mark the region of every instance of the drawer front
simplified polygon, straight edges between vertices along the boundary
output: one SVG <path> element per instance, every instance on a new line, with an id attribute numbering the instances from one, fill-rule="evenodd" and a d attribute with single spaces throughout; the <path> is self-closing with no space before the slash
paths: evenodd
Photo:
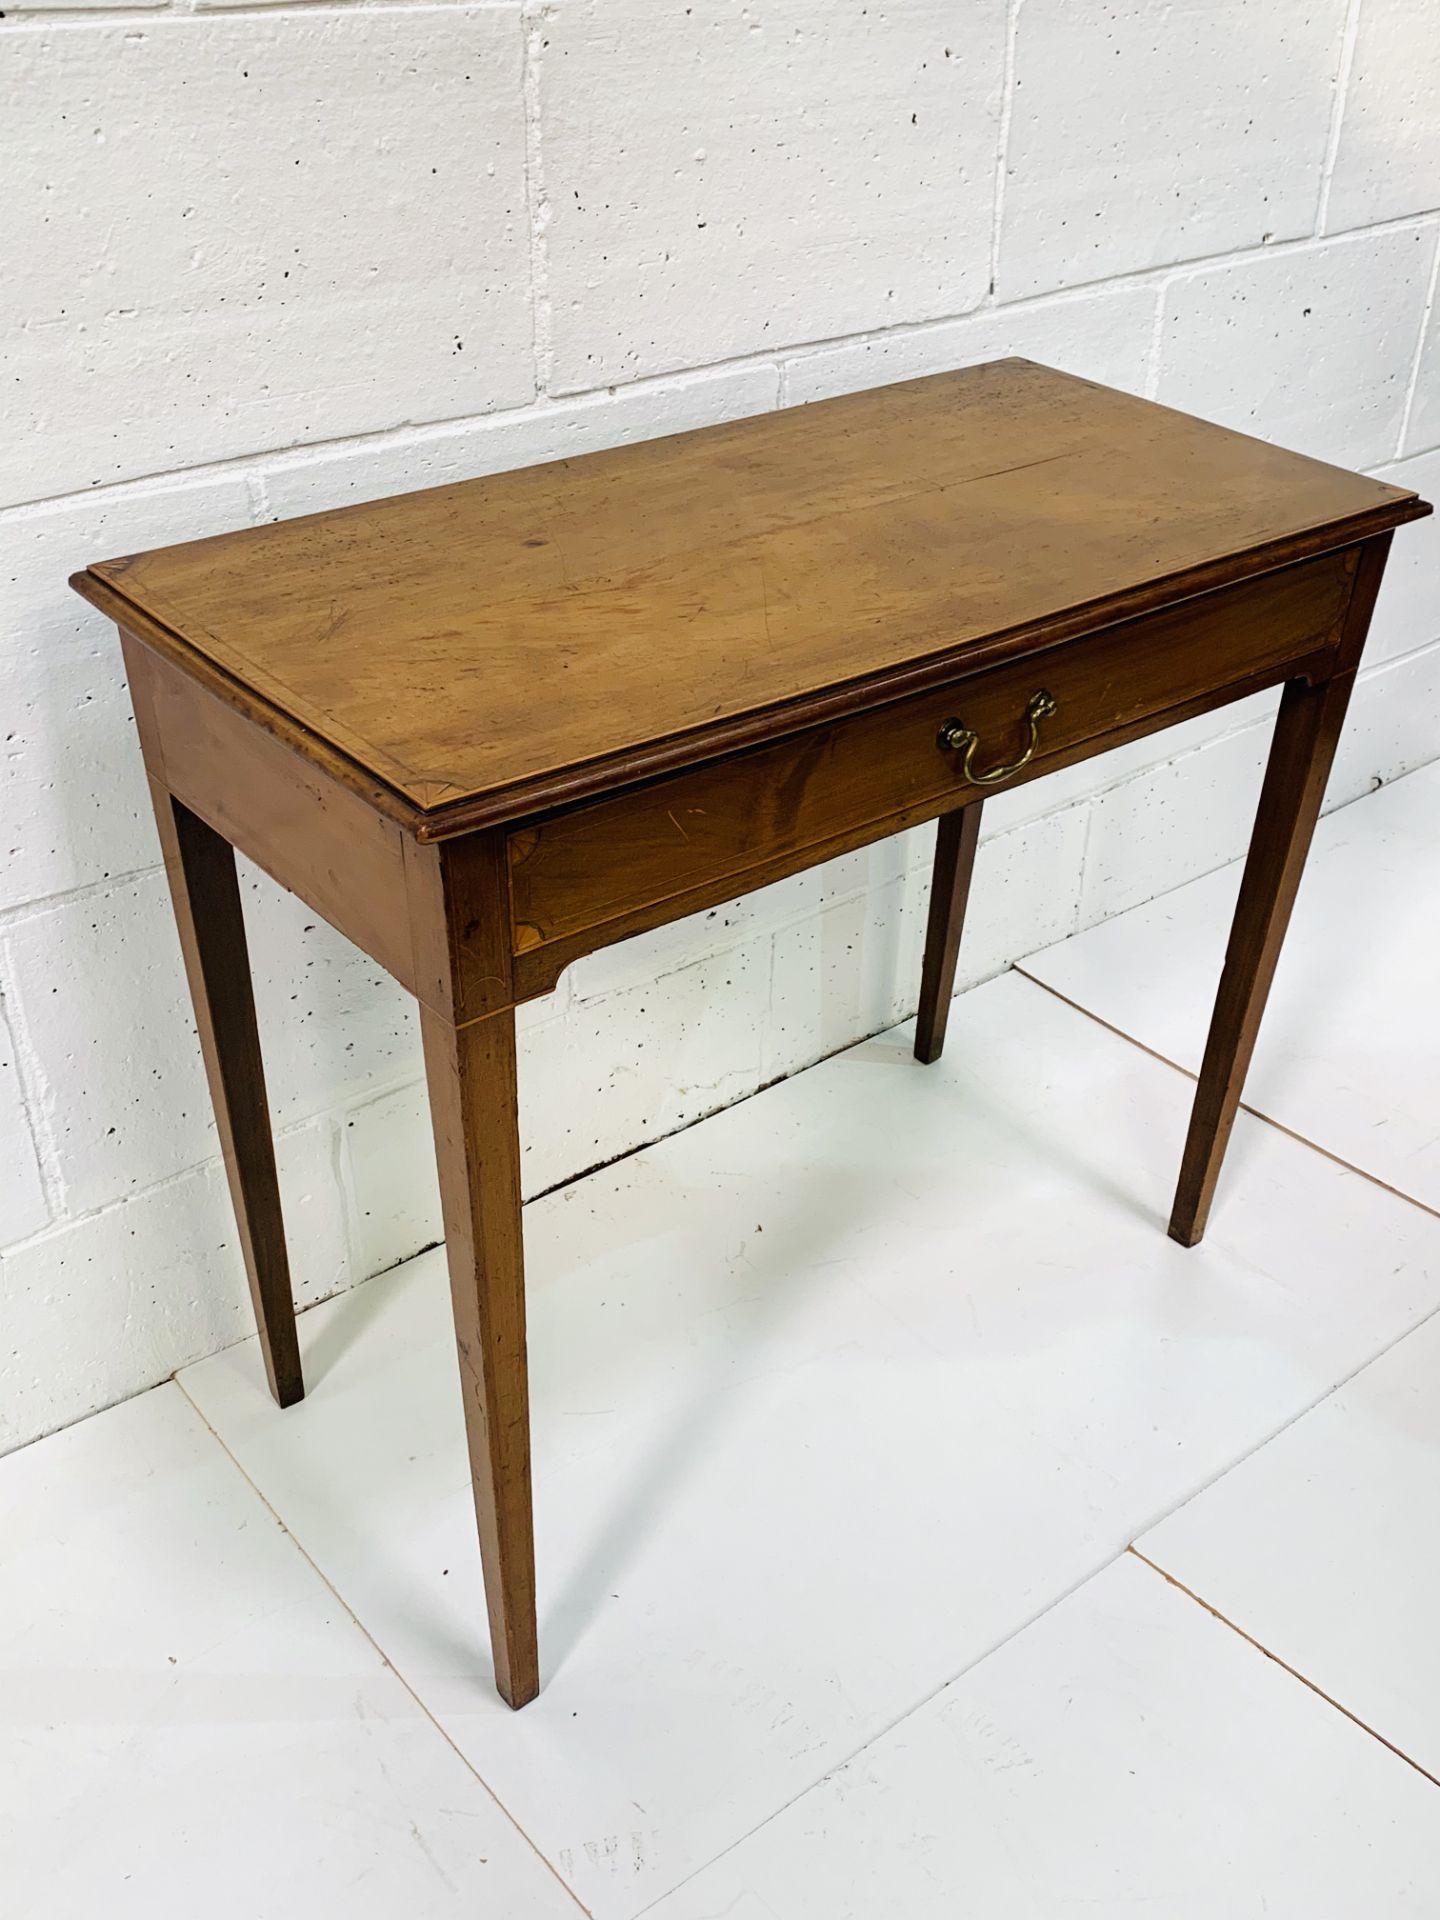
<path id="1" fill-rule="evenodd" d="M 1032 753 L 1007 786 L 1104 747 L 1108 736 L 1130 736 L 1170 710 L 1243 689 L 1290 666 L 1322 667 L 1336 640 L 1353 576 L 1354 554 L 1345 551 L 1241 583 L 912 697 L 519 829 L 508 838 L 515 950 L 519 956 L 556 944 L 578 951 L 666 917 L 643 909 L 690 895 L 720 897 L 766 882 L 845 845 L 938 814 L 990 790 L 976 779 Z M 938 738 L 948 722 L 958 722 L 976 740 L 965 776 L 966 740 L 947 751 Z M 1041 691 L 1054 703 L 1032 723 L 1026 713 Z M 586 943 L 579 937 L 603 927 L 613 929 Z"/>

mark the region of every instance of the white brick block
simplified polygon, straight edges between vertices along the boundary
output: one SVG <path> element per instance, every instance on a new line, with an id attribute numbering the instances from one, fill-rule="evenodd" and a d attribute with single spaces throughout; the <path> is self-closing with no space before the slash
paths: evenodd
<path id="1" fill-rule="evenodd" d="M 981 842 L 977 855 L 965 929 L 956 974 L 956 990 L 964 990 L 994 976 L 1027 955 L 1066 937 L 1074 929 L 1085 848 L 1087 809 L 1075 805 L 1060 813 L 1040 818 Z M 915 990 L 906 1004 L 907 1013 L 918 997 L 918 975 Z M 928 880 L 923 903 L 928 914 Z"/>
<path id="2" fill-rule="evenodd" d="M 740 944 L 753 918 L 752 900 L 763 895 L 745 897 L 599 949 L 575 962 L 565 975 L 576 1003 L 595 1001 L 648 984 L 692 967 L 716 953 Z M 791 891 L 796 882 L 781 882 L 778 890 Z"/>
<path id="3" fill-rule="evenodd" d="M 517 405 L 533 391 L 519 17 L 511 8 L 404 7 L 35 25 L 6 34 L 11 139 L 26 156 L 26 187 L 0 200 L 0 253 L 10 263 L 2 294 L 12 419 L 0 458 L 0 501 L 21 501 L 271 447 Z"/>
<path id="4" fill-rule="evenodd" d="M 1139 392 L 1145 388 L 1159 293 L 1154 287 L 1108 289 L 1017 306 L 990 309 L 959 319 L 816 350 L 785 362 L 785 396 L 788 404 L 797 404 L 1017 354 L 1097 381 Z"/>
<path id="5" fill-rule="evenodd" d="M 1018 10 L 1012 110 L 1003 194 L 997 289 L 1007 299 L 1311 232 L 1316 211 L 1345 6 L 1344 0 L 1277 9 L 1234 0 L 1164 10 L 1142 0 L 1027 0 Z"/>
<path id="6" fill-rule="evenodd" d="M 218 1149 L 184 988 L 180 957 L 162 874 L 152 874 L 101 893 L 68 900 L 15 921 L 6 931 L 5 946 L 14 987 L 12 1017 L 39 1084 L 40 1117 L 62 1177 L 67 1209 L 72 1214 L 98 1209 L 211 1157 Z"/>
<path id="7" fill-rule="evenodd" d="M 851 896 L 775 935 L 772 992 L 763 1071 L 766 1080 L 796 1071 L 860 1039 L 895 1024 L 916 1003 L 928 887 L 921 869 L 872 892 Z"/>
<path id="8" fill-rule="evenodd" d="M 243 479 L 228 476 L 163 487 L 129 487 L 0 516 L 0 545 L 6 557 L 0 580 L 0 703 L 5 741 L 0 775 L 0 908 L 15 906 L 148 866 L 159 857 L 115 626 L 68 589 L 67 576 L 94 560 L 247 525 L 251 514 Z"/>
<path id="9" fill-rule="evenodd" d="M 544 1022 L 523 1037 L 520 1058 L 521 1113 L 525 1192 L 532 1195 L 590 1166 L 673 1131 L 754 1091 L 762 1082 L 761 1055 L 769 997 L 769 941 L 763 937 L 649 983 L 575 1005 L 562 1020 Z"/>
<path id="10" fill-rule="evenodd" d="M 635 987 L 716 953 L 726 951 L 763 932 L 767 933 L 819 912 L 833 902 L 885 886 L 901 877 L 912 863 L 918 830 L 908 835 L 894 835 L 670 925 L 595 952 L 574 964 L 569 976 L 576 999 L 589 999 Z"/>
<path id="11" fill-rule="evenodd" d="M 121 7 L 142 11 L 156 9 L 167 4 L 167 0 L 64 0 L 63 8 L 58 6 L 55 0 L 8 0 L 0 17 L 12 18 L 39 11 L 51 12 L 86 13 L 97 10 L 107 10 Z"/>
<path id="12" fill-rule="evenodd" d="M 0 1249 L 38 1232 L 49 1220 L 50 1212 L 43 1189 L 36 1150 L 24 1104 L 22 1081 L 12 1034 L 0 1003 Z"/>
<path id="13" fill-rule="evenodd" d="M 0 1453 L 167 1378 L 176 1368 L 250 1334 L 254 1324 L 223 1174 L 218 1164 L 197 1170 L 108 1210 L 62 1225 L 0 1258 Z M 303 1301 L 330 1293 L 351 1279 L 343 1238 L 328 1125 L 307 1128 L 279 1142 L 281 1176 L 297 1295 Z"/>
<path id="14" fill-rule="evenodd" d="M 1269 719 L 1146 772 L 1093 800 L 1090 824 L 1079 923 L 1084 928 L 1164 893 L 1237 858 L 1248 845 L 1273 724 Z M 1266 696 L 1273 710 L 1278 695 Z"/>
<path id="15" fill-rule="evenodd" d="M 1089 927 L 1241 857 L 1248 848 L 1279 695 L 1273 692 L 1258 697 L 1267 711 L 1254 724 L 1130 779 L 1092 801 L 1080 924 Z M 1435 758 L 1440 732 L 1440 645 L 1363 674 L 1355 690 L 1324 803 L 1328 811 Z"/>
<path id="16" fill-rule="evenodd" d="M 645 937 L 592 957 L 596 962 L 613 953 L 619 962 L 608 977 L 592 976 L 585 992 L 547 1021 L 535 1017 L 549 1000 L 521 1009 L 519 1069 L 524 1150 L 523 1185 L 526 1198 L 751 1092 L 760 1082 L 756 1052 L 768 985 L 768 944 L 752 936 L 758 920 L 742 904 L 712 939 L 722 944 L 671 966 Z M 419 1081 L 357 1106 L 340 1123 L 356 1271 L 374 1274 L 405 1259 L 442 1238 L 439 1194 L 426 1088 Z M 578 990 L 581 968 L 571 970 Z"/>
<path id="17" fill-rule="evenodd" d="M 1094 800 L 1080 921 L 1087 928 L 1242 856 L 1248 846 L 1274 723 L 1269 717 L 1253 726 L 1135 778 Z M 1355 690 L 1324 803 L 1328 812 L 1433 759 L 1440 734 L 1440 645 L 1363 674 Z M 1273 711 L 1279 695 L 1262 696 Z"/>
<path id="18" fill-rule="evenodd" d="M 1366 647 L 1365 662 L 1371 666 L 1440 638 L 1440 517 L 1440 512 L 1396 531 Z M 1421 497 L 1440 506 L 1440 455 L 1438 451 L 1379 469 L 1376 477 L 1395 485 L 1414 489 Z"/>
<path id="19" fill-rule="evenodd" d="M 767 1040 L 766 1079 L 793 1072 L 911 1014 L 918 1002 L 935 829 L 926 827 L 917 838 L 911 865 L 903 879 L 831 906 L 775 935 L 771 1013 Z M 1023 955 L 1065 937 L 1073 929 L 1084 848 L 1084 810 L 1074 807 L 989 840 L 979 849 L 957 972 L 957 991 L 991 977 Z"/>
<path id="20" fill-rule="evenodd" d="M 427 1090 L 421 1079 L 355 1105 L 336 1117 L 352 1253 L 357 1274 L 367 1276 L 389 1268 L 442 1238 L 438 1180 Z M 565 1018 L 570 1006 L 568 978 L 563 978 L 554 993 L 517 1008 L 517 1028 L 522 1059 L 537 1027 Z"/>
<path id="21" fill-rule="evenodd" d="M 294 1297 L 299 1310 L 326 1298 L 365 1277 L 366 1271 L 355 1264 L 348 1229 L 343 1185 L 341 1145 L 335 1123 L 328 1116 L 278 1132 L 275 1142 L 281 1201 Z M 227 1229 L 234 1219 L 226 1186 L 223 1193 Z M 216 1176 L 224 1188 L 223 1170 Z"/>
<path id="22" fill-rule="evenodd" d="M 1327 809 L 1354 799 L 1436 759 L 1440 732 L 1440 645 L 1434 645 L 1364 672 L 1357 681 L 1326 796 Z"/>
<path id="23" fill-rule="evenodd" d="M 1327 209 L 1326 230 L 1343 229 L 1440 208 L 1440 23 L 1433 0 L 1363 0 Z"/>
<path id="24" fill-rule="evenodd" d="M 1257 724 L 1131 780 L 1094 800 L 1080 922 L 1088 927 L 1242 856 L 1248 847 L 1273 728 L 1269 715 Z M 1434 758 L 1440 734 L 1440 646 L 1362 676 L 1354 695 L 1324 804 L 1328 811 Z M 1262 696 L 1273 713 L 1278 695 Z"/>
<path id="25" fill-rule="evenodd" d="M 106 892 L 72 899 L 14 922 L 6 935 L 18 1039 L 27 1044 L 40 1085 L 41 1123 L 48 1131 L 71 1214 L 100 1207 L 205 1160 L 218 1149 L 164 877 L 155 872 Z M 320 1112 L 371 1087 L 414 1078 L 419 1070 L 418 1035 L 410 996 L 293 899 L 247 870 L 245 884 L 262 1040 L 272 1111 L 282 1125 Z"/>
<path id="26" fill-rule="evenodd" d="M 0 1259 L 0 1452 L 22 1443 L 166 1378 L 176 1364 L 240 1339 L 248 1331 L 243 1271 L 224 1210 L 223 1179 L 210 1168 L 59 1229 Z"/>
<path id="27" fill-rule="evenodd" d="M 955 993 L 963 993 L 1043 947 L 1050 947 L 1073 931 L 1085 849 L 1085 806 L 1070 806 L 1061 814 L 1050 814 L 988 840 L 981 835 L 958 965 L 954 971 Z M 929 913 L 929 853 L 926 848 L 921 907 Z M 907 1015 L 921 993 L 918 974 L 904 1005 Z"/>
<path id="28" fill-rule="evenodd" d="M 986 801 L 981 837 L 1010 830 L 1024 822 L 1107 791 L 1145 771 L 1166 764 L 1182 755 L 1270 717 L 1276 697 L 1263 692 L 1083 761 L 1021 787 L 999 791 Z"/>
<path id="29" fill-rule="evenodd" d="M 358 1272 L 367 1275 L 382 1272 L 443 1239 L 437 1169 L 426 1088 L 421 1082 L 395 1090 L 348 1112 L 340 1123 L 350 1237 Z"/>
<path id="30" fill-rule="evenodd" d="M 324 1112 L 369 1090 L 412 1080 L 421 1072 L 422 1058 L 416 1004 L 407 991 L 299 900 L 242 861 L 241 870 L 258 1014 L 271 1105 L 279 1126 Z"/>
<path id="31" fill-rule="evenodd" d="M 899 0 L 888 8 L 838 7 L 821 0 L 658 8 L 646 0 L 560 0 L 544 18 L 540 73 L 549 288 L 557 389 L 574 390 L 860 330 L 954 314 L 976 304 L 986 291 L 1005 8 L 1002 0 L 972 0 L 960 18 L 943 0 Z"/>
<path id="32" fill-rule="evenodd" d="M 1432 283 L 1431 310 L 1417 370 L 1413 407 L 1405 438 L 1404 453 L 1411 455 L 1440 447 L 1440 286 Z"/>
<path id="33" fill-rule="evenodd" d="M 560 403 L 544 403 L 513 414 L 416 431 L 392 440 L 293 456 L 262 466 L 269 514 L 277 519 L 617 447 L 773 410 L 778 400 L 779 370 L 763 363 L 632 387 Z"/>
<path id="34" fill-rule="evenodd" d="M 1165 291 L 1158 392 L 1161 401 L 1338 464 L 1369 468 L 1395 456 L 1436 241 L 1435 230 L 1412 228 L 1325 243 L 1181 275 Z"/>
<path id="35" fill-rule="evenodd" d="M 293 1296 L 298 1311 L 346 1289 L 363 1276 L 353 1263 L 345 1212 L 338 1136 L 331 1120 L 324 1118 L 279 1131 L 274 1140 Z M 238 1337 L 248 1338 L 254 1329 L 253 1307 L 244 1278 L 233 1207 L 222 1167 L 213 1163 L 204 1170 L 213 1187 L 225 1254 L 239 1277 L 242 1302 Z M 170 1370 L 187 1363 L 188 1357 L 177 1354 Z M 128 1201 L 116 1215 L 128 1223 Z M 200 1351 L 213 1350 L 208 1340 Z"/>

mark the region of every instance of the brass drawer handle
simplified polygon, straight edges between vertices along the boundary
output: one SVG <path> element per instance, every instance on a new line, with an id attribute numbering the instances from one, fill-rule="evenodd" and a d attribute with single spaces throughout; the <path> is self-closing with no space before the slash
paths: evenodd
<path id="1" fill-rule="evenodd" d="M 957 719 L 948 721 L 939 729 L 938 744 L 942 751 L 964 752 L 959 772 L 963 780 L 973 785 L 994 786 L 1011 779 L 1031 761 L 1039 745 L 1039 722 L 1055 713 L 1056 702 L 1049 692 L 1042 689 L 1031 695 L 1024 717 L 1028 728 L 1028 738 L 1023 750 L 1013 762 L 981 772 L 974 769 L 973 760 L 979 745 L 979 736 Z"/>

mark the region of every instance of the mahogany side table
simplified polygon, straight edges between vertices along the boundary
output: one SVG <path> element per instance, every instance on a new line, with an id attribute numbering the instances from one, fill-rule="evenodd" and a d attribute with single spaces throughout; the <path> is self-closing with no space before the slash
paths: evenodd
<path id="1" fill-rule="evenodd" d="M 514 1015 L 582 955 L 931 818 L 940 820 L 915 1051 L 927 1063 L 941 1050 L 984 793 L 1043 774 L 1278 683 L 1284 690 L 1168 1229 L 1185 1246 L 1200 1240 L 1395 527 L 1431 510 L 1413 495 L 1022 360 L 1008 360 L 635 446 L 92 565 L 71 583 L 119 627 L 270 1384 L 282 1407 L 304 1392 L 234 854 L 237 847 L 395 976 L 419 999 L 496 1684 L 513 1708 L 538 1692 Z"/>

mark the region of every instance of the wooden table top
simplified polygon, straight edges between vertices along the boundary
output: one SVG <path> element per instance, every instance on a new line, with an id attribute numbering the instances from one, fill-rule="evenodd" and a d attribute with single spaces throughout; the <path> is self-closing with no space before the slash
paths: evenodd
<path id="1" fill-rule="evenodd" d="M 933 683 L 961 668 L 1053 643 L 1089 627 L 1373 533 L 1428 511 L 1413 495 L 1076 378 L 1015 358 L 668 438 L 99 563 L 73 581 L 78 590 L 352 784 L 395 794 L 440 833 L 537 810 Z"/>

